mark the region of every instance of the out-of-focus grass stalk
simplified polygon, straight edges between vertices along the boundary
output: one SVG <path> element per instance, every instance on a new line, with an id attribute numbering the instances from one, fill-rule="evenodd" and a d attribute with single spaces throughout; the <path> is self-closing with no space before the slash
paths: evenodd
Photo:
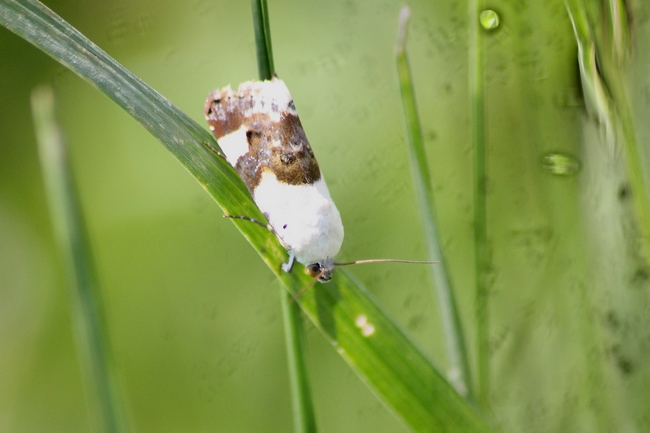
<path id="1" fill-rule="evenodd" d="M 443 325 L 449 365 L 449 379 L 459 392 L 469 399 L 473 401 L 473 389 L 464 337 L 452 286 L 447 273 L 436 225 L 434 198 L 430 183 L 431 178 L 425 152 L 409 64 L 405 47 L 410 10 L 408 6 L 403 6 L 400 13 L 397 43 L 397 66 L 408 140 L 411 165 L 418 198 L 419 206 L 428 252 L 429 259 L 440 263 L 430 267 L 439 304 Z"/>
<path id="2" fill-rule="evenodd" d="M 650 201 L 635 128 L 629 98 L 624 85 L 621 60 L 627 50 L 627 46 L 616 46 L 629 40 L 626 19 L 627 14 L 623 5 L 616 3 L 608 8 L 608 13 L 612 14 L 609 18 L 613 40 L 611 51 L 599 45 L 599 41 L 595 36 L 595 31 L 584 3 L 580 0 L 566 0 L 565 4 L 572 23 L 578 48 L 578 57 L 583 93 L 588 110 L 596 117 L 599 123 L 605 127 L 607 140 L 613 148 L 612 153 L 614 156 L 617 142 L 622 141 L 626 162 L 626 170 L 630 183 L 638 228 L 641 235 L 641 243 L 644 259 L 650 263 Z"/>
<path id="3" fill-rule="evenodd" d="M 70 289 L 71 310 L 73 315 L 73 325 L 87 392 L 93 430 L 108 433 L 118 433 L 127 431 L 112 370 L 111 353 L 102 299 L 96 276 L 90 245 L 87 238 L 85 226 L 68 162 L 68 157 L 62 134 L 56 122 L 54 114 L 54 96 L 50 87 L 38 87 L 32 94 L 32 109 L 44 182 L 55 233 L 63 258 L 66 263 Z"/>
<path id="4" fill-rule="evenodd" d="M 485 412 L 489 414 L 490 370 L 488 280 L 490 265 L 487 236 L 486 173 L 485 139 L 484 86 L 484 49 L 479 16 L 483 9 L 482 0 L 469 0 L 469 72 L 470 119 L 471 141 L 474 152 L 474 230 L 476 287 L 475 302 L 477 350 L 476 358 L 477 378 L 477 401 L 479 405 Z"/>
<path id="5" fill-rule="evenodd" d="M 313 433 L 317 431 L 315 419 L 315 415 L 307 371 L 304 358 L 304 329 L 300 307 L 285 289 L 281 287 L 281 297 L 283 305 L 283 316 L 291 390 L 294 427 L 295 433 Z M 259 80 L 270 80 L 275 73 L 272 50 L 267 0 L 251 0 L 257 59 L 259 75 Z"/>

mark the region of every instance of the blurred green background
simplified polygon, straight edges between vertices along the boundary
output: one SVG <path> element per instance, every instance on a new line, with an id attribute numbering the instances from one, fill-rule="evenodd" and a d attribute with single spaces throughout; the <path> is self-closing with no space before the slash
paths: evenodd
<path id="1" fill-rule="evenodd" d="M 31 88 L 44 81 L 54 87 L 105 295 L 111 335 L 129 419 L 135 432 L 217 431 L 252 432 L 292 431 L 279 284 L 212 200 L 171 155 L 137 123 L 96 90 L 16 36 L 0 28 L 0 131 L 0 413 L 0 432 L 79 432 L 88 430 L 80 371 L 72 336 L 68 295 L 49 223 L 29 109 Z M 574 37 L 562 0 L 494 3 L 502 24 L 486 36 L 488 184 L 488 229 L 494 266 L 490 291 L 493 416 L 508 431 L 642 431 L 650 428 L 647 412 L 650 340 L 647 264 L 639 257 L 620 151 L 607 146 L 599 127 L 587 117 L 580 94 Z M 270 1 L 271 28 L 276 68 L 289 87 L 347 230 L 339 260 L 386 258 L 426 259 L 407 155 L 394 56 L 399 1 Z M 142 1 L 50 1 L 44 3 L 201 124 L 203 101 L 211 89 L 257 77 L 249 2 L 193 0 L 188 2 Z M 414 1 L 408 47 L 432 173 L 440 230 L 472 357 L 474 350 L 472 167 L 467 86 L 467 4 L 453 1 Z M 312 326 L 308 325 L 308 361 L 319 426 L 322 432 L 404 432 L 408 431 L 354 374 Z M 446 360 L 435 300 L 425 268 L 376 263 L 352 271 L 444 372 Z M 637 119 L 647 119 L 650 96 L 648 73 L 648 5 L 630 3 L 635 19 L 634 59 L 627 75 Z M 563 176 L 548 170 L 552 155 L 570 156 L 580 169 Z M 639 121 L 639 137 L 648 138 L 647 128 Z"/>

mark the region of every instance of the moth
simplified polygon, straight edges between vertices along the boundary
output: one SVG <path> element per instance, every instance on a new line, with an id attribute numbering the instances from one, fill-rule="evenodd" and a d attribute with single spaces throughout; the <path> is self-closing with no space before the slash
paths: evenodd
<path id="1" fill-rule="evenodd" d="M 290 255 L 289 261 L 283 268 L 287 273 L 291 270 L 294 260 L 306 265 L 308 271 L 322 282 L 330 281 L 336 265 L 335 260 L 343 242 L 344 232 L 340 214 L 332 199 L 310 144 L 302 126 L 292 98 L 284 82 L 277 77 L 266 81 L 250 81 L 242 83 L 235 92 L 228 86 L 210 93 L 205 103 L 204 112 L 207 121 L 228 162 L 234 167 L 247 187 L 258 207 L 267 219 L 272 230 Z"/>
<path id="2" fill-rule="evenodd" d="M 308 272 L 321 283 L 330 281 L 336 266 L 380 262 L 392 262 L 430 264 L 436 262 L 423 262 L 387 259 L 358 260 L 353 262 L 337 263 L 335 259 L 343 242 L 344 230 L 340 214 L 331 197 L 326 183 L 300 121 L 294 102 L 285 83 L 278 78 L 264 81 L 250 81 L 240 84 L 236 92 L 229 86 L 212 91 L 208 96 L 204 108 L 205 117 L 226 159 L 235 169 L 247 187 L 257 205 L 268 221 L 269 226 L 245 216 L 230 216 L 234 218 L 245 219 L 269 228 L 278 238 L 290 255 L 289 260 L 283 267 L 283 271 L 290 272 L 295 260 L 305 265 Z"/>

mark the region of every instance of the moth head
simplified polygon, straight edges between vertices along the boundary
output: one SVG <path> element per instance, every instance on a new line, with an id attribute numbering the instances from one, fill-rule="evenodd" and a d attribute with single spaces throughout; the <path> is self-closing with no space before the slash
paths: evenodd
<path id="1" fill-rule="evenodd" d="M 334 272 L 336 266 L 333 260 L 327 259 L 322 261 L 306 265 L 306 270 L 308 274 L 315 278 L 317 277 L 319 282 L 325 283 L 330 281 Z"/>

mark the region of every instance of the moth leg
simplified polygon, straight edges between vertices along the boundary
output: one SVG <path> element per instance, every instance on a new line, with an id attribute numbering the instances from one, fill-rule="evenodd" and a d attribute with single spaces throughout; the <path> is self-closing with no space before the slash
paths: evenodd
<path id="1" fill-rule="evenodd" d="M 204 141 L 202 144 L 210 151 L 217 156 L 222 158 L 226 160 L 227 162 L 227 158 L 224 153 L 217 149 L 216 149 L 210 145 L 210 143 Z"/>
<path id="2" fill-rule="evenodd" d="M 277 236 L 277 234 L 271 225 L 262 222 L 247 216 L 231 215 L 224 215 L 224 218 L 234 219 L 238 219 L 250 222 L 258 225 L 267 229 L 271 232 Z"/>
<path id="3" fill-rule="evenodd" d="M 283 263 L 282 266 L 283 271 L 287 272 L 285 273 L 290 273 L 293 267 L 295 260 L 295 254 L 291 252 L 288 260 L 287 263 Z"/>
<path id="4" fill-rule="evenodd" d="M 280 236 L 270 224 L 266 224 L 253 218 L 247 216 L 235 215 L 224 215 L 225 218 L 234 219 L 238 219 L 250 222 L 258 225 L 265 228 L 275 235 L 281 240 Z M 286 273 L 290 273 L 293 267 L 295 260 L 295 254 L 291 252 L 289 258 L 287 262 L 282 264 L 282 268 Z"/>

